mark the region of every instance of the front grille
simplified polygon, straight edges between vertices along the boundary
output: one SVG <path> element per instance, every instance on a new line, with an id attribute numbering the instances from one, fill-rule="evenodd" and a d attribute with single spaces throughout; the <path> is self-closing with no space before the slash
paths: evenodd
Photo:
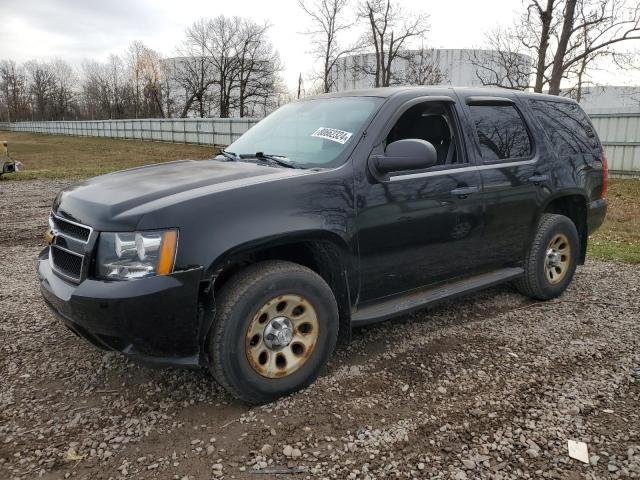
<path id="1" fill-rule="evenodd" d="M 51 212 L 49 219 L 50 227 L 54 236 L 53 241 L 50 247 L 50 262 L 52 270 L 60 276 L 77 283 L 81 281 L 83 274 L 83 263 L 85 256 L 89 254 L 88 247 L 92 237 L 93 229 L 88 226 L 64 219 Z"/>
<path id="2" fill-rule="evenodd" d="M 56 216 L 51 215 L 51 221 L 55 231 L 62 235 L 64 235 L 84 242 L 88 242 L 91 232 L 90 228 L 68 221 Z"/>
<path id="3" fill-rule="evenodd" d="M 55 245 L 51 245 L 50 251 L 52 266 L 56 272 L 74 281 L 79 281 L 81 277 L 83 260 L 83 256 L 72 252 Z"/>

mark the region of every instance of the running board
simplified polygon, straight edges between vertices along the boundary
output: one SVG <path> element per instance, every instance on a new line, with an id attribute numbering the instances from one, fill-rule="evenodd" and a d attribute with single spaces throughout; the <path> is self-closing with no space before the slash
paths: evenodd
<path id="1" fill-rule="evenodd" d="M 522 268 L 506 268 L 451 282 L 435 287 L 426 288 L 364 307 L 358 310 L 352 314 L 352 326 L 360 326 L 385 320 L 400 315 L 455 297 L 480 290 L 518 278 L 525 272 Z"/>

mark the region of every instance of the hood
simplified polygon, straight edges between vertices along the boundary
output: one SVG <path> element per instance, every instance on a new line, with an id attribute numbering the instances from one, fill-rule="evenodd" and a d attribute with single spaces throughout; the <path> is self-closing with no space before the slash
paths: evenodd
<path id="1" fill-rule="evenodd" d="M 151 165 L 117 172 L 92 178 L 66 188 L 59 193 L 54 203 L 53 210 L 59 215 L 102 231 L 133 230 L 144 214 L 170 204 L 234 188 L 240 188 L 263 182 L 304 174 L 305 170 L 277 168 L 244 162 L 232 162 L 213 160 L 183 160 L 179 161 Z"/>

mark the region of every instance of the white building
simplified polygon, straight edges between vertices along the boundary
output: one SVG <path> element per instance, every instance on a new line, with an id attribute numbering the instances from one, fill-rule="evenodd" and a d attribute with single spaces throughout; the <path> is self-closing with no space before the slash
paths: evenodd
<path id="1" fill-rule="evenodd" d="M 479 68 L 473 63 L 484 60 L 489 63 L 498 65 L 503 62 L 491 62 L 492 57 L 497 56 L 499 52 L 488 50 L 458 49 L 425 49 L 422 58 L 420 49 L 407 52 L 406 58 L 396 58 L 392 66 L 396 84 L 417 83 L 410 81 L 411 75 L 409 70 L 421 60 L 434 66 L 442 73 L 443 79 L 437 83 L 442 84 L 460 86 L 483 86 L 477 72 Z M 374 53 L 345 56 L 340 59 L 333 70 L 334 90 L 339 91 L 374 87 L 375 78 L 369 73 L 375 68 L 376 58 Z M 531 59 L 525 55 L 519 55 L 514 59 L 519 71 L 530 72 Z M 523 73 L 520 78 L 523 84 L 528 84 L 528 74 Z M 507 71 L 495 72 L 498 76 L 503 77 L 507 75 Z"/>
<path id="2" fill-rule="evenodd" d="M 609 113 L 640 112 L 640 86 L 615 86 L 605 85 L 603 86 L 590 86 L 582 88 L 582 94 L 580 99 L 580 103 L 587 112 L 591 114 L 602 113 Z M 561 91 L 563 95 L 571 94 L 576 92 Z"/>

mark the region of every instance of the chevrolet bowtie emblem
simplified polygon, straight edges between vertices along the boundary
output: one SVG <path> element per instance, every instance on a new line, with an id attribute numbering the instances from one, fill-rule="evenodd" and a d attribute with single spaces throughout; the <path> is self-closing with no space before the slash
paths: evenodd
<path id="1" fill-rule="evenodd" d="M 48 245 L 50 245 L 53 243 L 55 236 L 53 230 L 50 229 L 46 231 L 45 235 L 45 239 Z"/>

